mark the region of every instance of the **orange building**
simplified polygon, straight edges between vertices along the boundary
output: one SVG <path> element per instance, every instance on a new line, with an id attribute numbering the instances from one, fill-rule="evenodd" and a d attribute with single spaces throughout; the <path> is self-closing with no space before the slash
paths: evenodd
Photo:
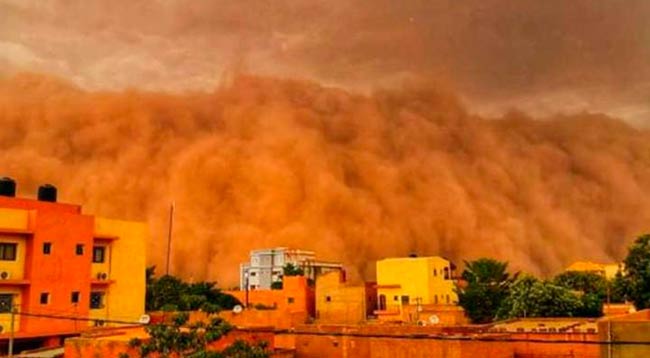
<path id="1" fill-rule="evenodd" d="M 302 276 L 285 276 L 283 279 L 283 288 L 276 290 L 272 289 L 266 290 L 247 290 L 226 291 L 225 293 L 232 295 L 249 307 L 245 312 L 256 309 L 269 314 L 263 314 L 264 316 L 273 317 L 278 316 L 274 311 L 279 313 L 280 316 L 290 317 L 289 323 L 284 318 L 281 320 L 283 326 L 288 323 L 291 325 L 305 323 L 309 318 L 314 316 L 315 307 L 314 304 L 314 289 L 309 285 L 306 277 Z M 278 327 L 280 325 L 264 320 L 260 320 L 259 325 L 270 325 Z M 251 317 L 250 313 L 241 316 Z"/>
<path id="2" fill-rule="evenodd" d="M 11 187 L 12 181 L 0 178 L 0 350 L 6 350 L 12 324 L 16 343 L 15 351 L 45 345 L 56 345 L 61 343 L 61 338 L 73 335 L 93 325 L 102 325 L 105 320 L 137 321 L 144 312 L 144 274 L 133 274 L 145 270 L 145 239 L 147 230 L 144 224 L 102 219 L 81 213 L 81 206 L 56 203 L 56 188 L 49 186 L 40 187 L 38 200 L 16 198 Z"/>

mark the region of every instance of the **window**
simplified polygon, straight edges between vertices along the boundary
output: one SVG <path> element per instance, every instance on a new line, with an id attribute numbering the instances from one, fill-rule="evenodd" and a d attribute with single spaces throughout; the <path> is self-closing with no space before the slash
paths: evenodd
<path id="1" fill-rule="evenodd" d="M 75 304 L 79 303 L 80 299 L 80 293 L 77 291 L 73 291 L 71 294 L 71 303 Z"/>
<path id="2" fill-rule="evenodd" d="M 444 270 L 444 278 L 445 280 L 449 280 L 450 279 L 449 268 L 445 267 Z"/>
<path id="3" fill-rule="evenodd" d="M 10 313 L 13 306 L 13 299 L 14 295 L 12 294 L 0 294 L 0 313 Z"/>
<path id="4" fill-rule="evenodd" d="M 7 261 L 15 261 L 16 259 L 17 244 L 13 243 L 0 243 L 0 260 Z"/>
<path id="5" fill-rule="evenodd" d="M 50 300 L 50 294 L 46 292 L 44 292 L 40 294 L 40 304 L 45 305 L 49 304 Z"/>
<path id="6" fill-rule="evenodd" d="M 44 242 L 43 245 L 42 250 L 44 255 L 49 255 L 51 253 L 51 249 L 52 245 L 50 242 Z"/>
<path id="7" fill-rule="evenodd" d="M 91 292 L 90 299 L 90 309 L 100 309 L 104 307 L 104 296 L 105 296 L 104 292 Z"/>
<path id="8" fill-rule="evenodd" d="M 331 302 L 331 296 L 326 296 L 326 302 Z"/>
<path id="9" fill-rule="evenodd" d="M 293 302 L 295 301 L 293 297 L 289 297 L 287 300 L 289 304 L 295 303 Z"/>
<path id="10" fill-rule="evenodd" d="M 77 244 L 76 247 L 76 255 L 83 255 L 84 253 L 84 245 L 82 244 Z"/>
<path id="11" fill-rule="evenodd" d="M 433 271 L 433 275 L 434 277 L 437 276 L 437 269 L 434 269 Z"/>
<path id="12" fill-rule="evenodd" d="M 93 263 L 104 263 L 105 261 L 105 254 L 106 248 L 102 246 L 94 246 L 93 249 Z"/>
<path id="13" fill-rule="evenodd" d="M 398 301 L 399 299 L 399 297 L 398 296 L 394 296 L 394 301 Z"/>
<path id="14" fill-rule="evenodd" d="M 408 305 L 410 300 L 409 297 L 410 296 L 404 295 L 402 296 L 401 297 L 401 301 L 402 305 Z"/>
<path id="15" fill-rule="evenodd" d="M 437 304 L 438 304 L 438 297 L 436 294 L 434 297 L 434 303 Z"/>
<path id="16" fill-rule="evenodd" d="M 252 277 L 257 276 L 257 272 L 251 272 L 250 275 Z"/>
<path id="17" fill-rule="evenodd" d="M 446 298 L 446 303 L 449 304 L 450 302 L 450 297 L 447 293 Z"/>

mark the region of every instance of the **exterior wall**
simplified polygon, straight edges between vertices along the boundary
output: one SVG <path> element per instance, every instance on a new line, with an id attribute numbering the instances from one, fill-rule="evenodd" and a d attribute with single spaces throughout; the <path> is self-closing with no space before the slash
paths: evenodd
<path id="1" fill-rule="evenodd" d="M 600 357 L 605 358 L 627 358 L 650 357 L 650 310 L 643 310 L 638 312 L 627 315 L 602 319 L 598 323 L 599 337 L 601 341 L 606 342 L 611 341 L 615 343 L 611 345 L 606 344 L 601 346 Z M 635 342 L 638 344 L 626 344 L 623 342 Z"/>
<path id="2" fill-rule="evenodd" d="M 298 327 L 295 331 L 295 339 L 296 357 L 301 358 L 331 357 L 338 358 L 409 358 L 413 357 L 474 358 L 597 358 L 599 353 L 596 334 L 550 334 L 546 333 L 502 334 L 481 334 L 478 327 L 466 329 L 459 327 L 423 327 L 398 325 L 336 326 L 319 325 Z"/>
<path id="3" fill-rule="evenodd" d="M 109 277 L 108 284 L 96 282 L 93 286 L 93 290 L 104 290 L 106 294 L 106 312 L 97 312 L 95 317 L 121 321 L 137 321 L 141 315 L 145 313 L 145 298 L 146 284 L 145 280 L 146 260 L 146 239 L 148 235 L 148 227 L 143 223 L 95 218 L 95 244 L 107 246 L 108 270 Z"/>
<path id="4" fill-rule="evenodd" d="M 458 300 L 455 290 L 455 284 L 452 278 L 452 266 L 450 262 L 440 257 L 421 257 L 410 258 L 393 258 L 377 261 L 377 285 L 379 310 L 388 315 L 402 314 L 402 306 L 414 304 L 455 304 Z M 385 301 L 385 307 L 381 306 Z"/>
<path id="5" fill-rule="evenodd" d="M 368 307 L 367 286 L 350 286 L 346 285 L 340 272 L 332 272 L 316 278 L 316 318 L 319 323 L 324 323 L 353 324 L 365 321 L 368 313 Z"/>
<path id="6" fill-rule="evenodd" d="M 304 317 L 314 316 L 314 298 L 313 289 L 308 285 L 307 280 L 304 276 L 289 276 L 284 278 L 283 290 L 254 290 L 248 291 L 248 307 L 253 308 L 258 304 L 290 314 L 304 314 Z M 246 291 L 226 291 L 225 293 L 235 296 L 241 302 L 246 304 Z"/>
<path id="7" fill-rule="evenodd" d="M 33 236 L 28 240 L 25 273 L 29 281 L 20 311 L 40 315 L 88 316 L 90 297 L 90 250 L 92 246 L 93 228 L 93 218 L 76 212 L 69 212 L 64 205 L 59 209 L 58 204 L 48 203 L 52 208 L 43 211 L 37 207 L 32 224 Z M 50 334 L 54 332 L 71 332 L 79 330 L 83 323 L 71 320 L 52 319 L 45 317 L 31 317 L 21 316 L 21 330 L 31 333 Z M 43 253 L 43 246 L 46 242 L 51 243 L 51 253 L 47 255 Z M 40 299 L 42 293 L 49 293 L 49 303 L 41 304 Z M 79 303 L 73 303 L 71 299 L 72 292 L 79 292 Z M 83 252 L 80 256 L 76 252 L 77 245 L 83 245 Z"/>
<path id="8" fill-rule="evenodd" d="M 476 341 L 466 339 L 451 339 L 447 337 L 443 339 L 436 339 L 435 335 L 428 339 L 420 335 L 434 333 L 428 330 L 398 326 L 383 327 L 379 326 L 354 326 L 348 327 L 319 325 L 300 327 L 299 332 L 295 335 L 296 343 L 296 358 L 305 358 L 424 358 L 436 357 L 453 358 L 475 358 L 479 357 L 500 358 L 514 358 L 514 351 L 512 347 L 502 342 Z"/>
<path id="9" fill-rule="evenodd" d="M 594 343 L 598 341 L 598 335 L 595 333 L 516 333 L 511 335 L 511 339 L 519 341 L 508 343 L 514 348 L 515 357 L 522 358 L 600 358 L 600 346 Z"/>
<path id="10" fill-rule="evenodd" d="M 64 346 L 64 358 L 119 358 L 125 353 L 132 357 L 139 357 L 139 352 L 128 344 L 132 338 L 148 339 L 146 333 L 140 328 L 133 328 L 115 331 L 106 331 L 103 335 L 96 337 L 83 337 L 67 339 Z M 208 349 L 217 350 L 221 350 L 230 345 L 236 340 L 242 340 L 253 344 L 262 341 L 267 342 L 270 350 L 274 348 L 274 333 L 269 330 L 246 329 L 244 330 L 233 330 L 219 340 L 208 345 Z M 286 355 L 275 355 L 271 357 L 289 357 Z"/>
<path id="11" fill-rule="evenodd" d="M 425 326 L 426 325 L 455 326 L 469 324 L 469 321 L 465 314 L 465 312 L 461 307 L 453 305 L 410 305 L 402 307 L 401 321 Z M 391 316 L 383 316 L 383 318 Z M 435 319 L 431 317 L 435 315 Z M 437 323 L 433 323 L 433 321 L 437 321 Z"/>

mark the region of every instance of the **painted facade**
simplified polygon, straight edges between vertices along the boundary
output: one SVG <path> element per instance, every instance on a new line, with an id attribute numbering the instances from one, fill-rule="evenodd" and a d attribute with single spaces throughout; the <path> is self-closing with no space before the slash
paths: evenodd
<path id="1" fill-rule="evenodd" d="M 332 272 L 316 278 L 316 316 L 317 322 L 325 324 L 354 324 L 364 322 L 376 309 L 377 295 L 374 282 L 361 285 L 350 285 L 345 280 L 345 276 L 339 272 Z"/>
<path id="2" fill-rule="evenodd" d="M 14 331 L 17 339 L 32 339 L 40 337 L 62 337 L 73 334 L 94 325 L 104 325 L 103 320 L 111 320 L 135 322 L 144 313 L 145 287 L 145 244 L 147 229 L 146 224 L 102 219 L 81 213 L 81 207 L 76 205 L 0 196 L 0 324 L 1 328 L 0 341 L 8 338 L 11 322 L 11 307 L 15 308 Z"/>
<path id="3" fill-rule="evenodd" d="M 455 267 L 451 262 L 441 257 L 433 257 L 422 257 L 390 258 L 377 261 L 377 272 L 378 316 L 387 315 L 401 314 L 404 306 L 415 305 L 454 305 L 459 301 L 455 289 L 455 282 L 453 278 Z"/>

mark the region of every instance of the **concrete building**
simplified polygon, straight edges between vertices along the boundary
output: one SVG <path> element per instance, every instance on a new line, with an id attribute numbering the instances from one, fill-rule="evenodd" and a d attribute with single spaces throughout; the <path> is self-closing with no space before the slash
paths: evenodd
<path id="1" fill-rule="evenodd" d="M 0 180 L 0 328 L 0 350 L 6 351 L 14 309 L 13 324 L 17 349 L 59 344 L 63 337 L 71 336 L 92 326 L 103 325 L 109 320 L 136 322 L 144 312 L 145 288 L 145 240 L 147 236 L 147 227 L 143 223 L 109 220 L 83 214 L 79 205 L 56 203 L 56 189 L 49 187 L 54 194 L 49 196 L 39 194 L 39 201 L 14 197 L 15 189 L 6 191 L 7 180 Z"/>
<path id="2" fill-rule="evenodd" d="M 455 267 L 451 262 L 441 257 L 434 256 L 432 257 L 420 257 L 390 258 L 377 261 L 377 279 L 378 309 L 376 313 L 380 319 L 385 318 L 389 320 L 404 320 L 403 314 L 406 307 L 411 306 L 419 307 L 435 305 L 455 305 L 458 299 L 455 289 L 454 273 Z"/>
<path id="3" fill-rule="evenodd" d="M 342 271 L 342 264 L 336 263 L 316 260 L 314 252 L 310 251 L 291 249 L 283 247 L 278 248 L 255 250 L 251 251 L 250 256 L 250 262 L 241 264 L 240 269 L 240 289 L 245 291 L 248 285 L 248 290 L 265 289 L 270 289 L 273 283 L 282 281 L 283 269 L 287 264 L 291 264 L 302 269 L 306 277 L 311 280 L 315 280 L 318 275 L 333 271 Z"/>

